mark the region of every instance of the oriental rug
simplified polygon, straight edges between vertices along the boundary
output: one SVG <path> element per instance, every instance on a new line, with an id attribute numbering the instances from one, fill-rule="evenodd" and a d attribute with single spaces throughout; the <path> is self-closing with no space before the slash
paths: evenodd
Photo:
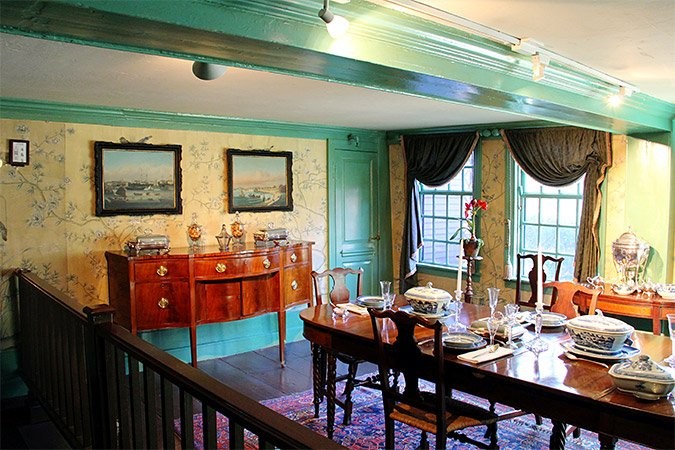
<path id="1" fill-rule="evenodd" d="M 353 392 L 354 408 L 352 414 L 352 423 L 347 426 L 342 426 L 342 410 L 336 406 L 335 430 L 333 439 L 344 446 L 357 450 L 383 449 L 385 441 L 381 392 L 360 387 Z M 504 449 L 548 449 L 551 426 L 550 420 L 544 419 L 544 425 L 537 426 L 533 415 L 527 415 L 503 421 L 498 423 L 499 448 Z M 261 402 L 266 406 L 322 435 L 326 435 L 326 415 L 325 400 L 321 405 L 319 417 L 314 417 L 313 395 L 312 390 Z M 396 449 L 414 449 L 419 445 L 420 431 L 397 422 L 396 427 Z M 598 449 L 599 445 L 596 434 L 583 429 L 579 438 L 568 437 L 566 449 Z M 227 418 L 217 415 L 218 448 L 227 448 L 228 436 Z M 195 449 L 203 449 L 201 414 L 195 414 L 194 419 Z M 485 426 L 463 429 L 463 433 L 475 439 L 484 441 Z M 463 393 L 453 392 L 454 397 L 487 407 L 486 401 Z M 616 448 L 626 450 L 636 450 L 647 448 L 625 441 L 618 441 Z M 467 449 L 475 447 L 448 438 L 447 449 Z M 251 434 L 246 437 L 247 448 L 257 448 L 257 438 Z M 509 410 L 505 407 L 498 406 L 497 412 L 502 413 Z M 431 448 L 435 445 L 433 436 L 429 436 Z"/>

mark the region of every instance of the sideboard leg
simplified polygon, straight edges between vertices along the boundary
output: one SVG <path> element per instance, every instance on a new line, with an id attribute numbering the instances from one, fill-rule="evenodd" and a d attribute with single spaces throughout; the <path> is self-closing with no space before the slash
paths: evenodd
<path id="1" fill-rule="evenodd" d="M 190 334 L 191 359 L 192 366 L 196 368 L 197 366 L 197 345 L 196 330 L 196 326 L 191 326 L 189 330 Z"/>
<path id="2" fill-rule="evenodd" d="M 286 326 L 286 321 L 285 312 L 286 311 L 282 310 L 277 313 L 278 319 L 278 327 L 279 349 L 279 356 L 281 367 L 285 367 L 285 348 Z"/>
<path id="3" fill-rule="evenodd" d="M 600 445 L 600 449 L 605 450 L 613 450 L 618 440 L 618 438 L 604 434 L 600 434 L 599 433 L 598 438 Z"/>

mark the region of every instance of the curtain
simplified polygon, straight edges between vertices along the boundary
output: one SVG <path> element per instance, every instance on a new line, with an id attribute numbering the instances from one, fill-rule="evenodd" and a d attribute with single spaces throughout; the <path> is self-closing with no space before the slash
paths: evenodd
<path id="1" fill-rule="evenodd" d="M 606 168 L 611 164 L 611 142 L 609 133 L 587 129 L 571 127 L 510 130 L 502 130 L 502 135 L 515 160 L 527 174 L 542 184 L 558 187 L 572 183 L 585 174 L 582 210 L 574 264 L 574 276 L 579 282 L 596 275 L 600 253 L 598 233 L 598 220 L 600 212 L 601 196 L 600 186 L 605 177 Z"/>
<path id="2" fill-rule="evenodd" d="M 402 143 L 405 155 L 406 169 L 406 207 L 400 267 L 400 292 L 404 292 L 409 288 L 417 285 L 416 267 L 419 250 L 422 246 L 421 211 L 418 182 L 431 186 L 438 186 L 447 182 L 460 171 L 470 156 L 478 141 L 478 132 L 466 132 L 438 135 L 418 135 L 402 136 Z"/>

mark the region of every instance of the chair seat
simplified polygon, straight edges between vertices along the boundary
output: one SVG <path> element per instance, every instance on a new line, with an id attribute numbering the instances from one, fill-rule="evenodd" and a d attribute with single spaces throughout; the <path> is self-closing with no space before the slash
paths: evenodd
<path id="1" fill-rule="evenodd" d="M 469 427 L 485 425 L 491 424 L 497 422 L 498 415 L 480 407 L 448 398 L 447 401 L 447 408 L 445 413 L 446 427 L 446 434 Z M 394 407 L 390 415 L 390 418 L 433 434 L 436 432 L 436 414 L 404 402 L 398 402 Z"/>

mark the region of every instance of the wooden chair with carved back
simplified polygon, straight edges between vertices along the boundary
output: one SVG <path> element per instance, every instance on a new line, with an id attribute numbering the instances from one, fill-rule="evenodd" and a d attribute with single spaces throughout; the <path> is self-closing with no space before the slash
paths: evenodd
<path id="1" fill-rule="evenodd" d="M 515 301 L 521 308 L 525 307 L 534 309 L 536 307 L 537 295 L 537 283 L 538 273 L 537 254 L 516 254 L 516 282 Z M 560 276 L 561 269 L 564 257 L 556 258 L 546 255 L 542 255 L 543 277 L 543 283 L 553 275 L 553 281 L 558 281 Z M 525 299 L 526 295 L 522 290 L 522 270 L 525 266 L 526 260 L 531 260 L 532 268 L 527 275 L 530 286 L 530 297 Z M 552 303 L 556 298 L 552 297 Z M 545 310 L 549 307 L 545 305 Z"/>
<path id="2" fill-rule="evenodd" d="M 314 288 L 314 306 L 322 304 L 330 304 L 335 305 L 348 302 L 362 294 L 362 269 L 336 268 L 321 272 L 311 271 Z M 347 372 L 336 377 L 336 382 L 345 381 L 345 387 L 341 398 L 336 398 L 335 403 L 344 410 L 343 424 L 348 426 L 351 422 L 351 414 L 353 406 L 351 395 L 355 387 L 370 383 L 370 380 L 361 380 L 357 379 L 358 366 L 362 361 L 345 354 L 339 353 L 335 355 L 337 359 L 347 365 Z M 325 354 L 313 343 L 313 356 L 319 360 L 314 362 L 314 370 L 321 371 L 318 375 L 321 382 L 320 392 L 315 392 L 315 418 L 319 413 L 319 406 L 325 394 L 326 384 L 326 363 Z"/>
<path id="3" fill-rule="evenodd" d="M 578 295 L 580 292 L 591 296 L 588 311 L 581 311 L 582 313 L 593 315 L 597 305 L 598 297 L 601 292 L 599 289 L 592 289 L 572 281 L 555 281 L 542 284 L 544 289 L 551 288 L 556 292 L 556 300 L 551 302 L 550 311 L 563 314 L 569 319 L 580 316 L 580 310 L 585 304 Z"/>
<path id="4" fill-rule="evenodd" d="M 458 440 L 483 448 L 497 448 L 497 421 L 504 417 L 481 407 L 463 402 L 452 398 L 452 391 L 446 387 L 446 380 L 442 334 L 443 325 L 440 321 L 430 320 L 401 311 L 369 309 L 370 316 L 378 352 L 378 368 L 382 382 L 385 424 L 386 449 L 393 449 L 395 441 L 394 422 L 398 421 L 422 430 L 420 448 L 428 448 L 427 433 L 435 434 L 436 438 L 436 449 L 445 448 L 446 438 L 450 436 Z M 429 329 L 433 332 L 433 361 L 429 362 L 430 355 L 423 353 L 414 335 L 419 326 Z M 488 443 L 473 439 L 458 431 L 475 426 L 487 426 Z M 396 327 L 396 338 L 394 342 L 384 342 L 383 327 Z M 401 385 L 392 374 L 402 374 L 404 379 L 404 387 L 401 393 Z M 422 379 L 432 383 L 420 383 Z"/>

